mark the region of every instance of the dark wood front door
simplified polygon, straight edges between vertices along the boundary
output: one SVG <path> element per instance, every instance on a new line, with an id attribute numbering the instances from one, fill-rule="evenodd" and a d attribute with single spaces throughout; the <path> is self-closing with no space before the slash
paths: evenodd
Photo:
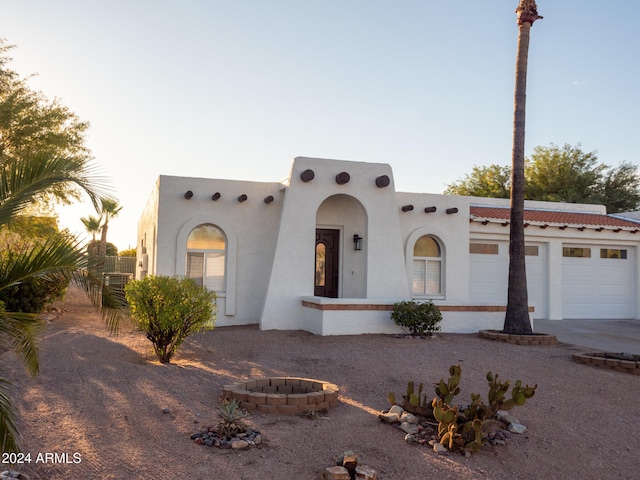
<path id="1" fill-rule="evenodd" d="M 339 242 L 340 234 L 339 230 L 331 229 L 316 229 L 315 254 L 315 269 L 314 292 L 315 296 L 338 298 L 339 261 Z"/>

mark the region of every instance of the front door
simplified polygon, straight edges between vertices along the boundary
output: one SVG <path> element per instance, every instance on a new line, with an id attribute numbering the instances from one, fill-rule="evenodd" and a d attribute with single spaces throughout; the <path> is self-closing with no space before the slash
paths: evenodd
<path id="1" fill-rule="evenodd" d="M 339 262 L 339 242 L 340 234 L 339 230 L 331 229 L 316 229 L 315 254 L 315 269 L 314 296 L 337 298 L 338 294 Z"/>

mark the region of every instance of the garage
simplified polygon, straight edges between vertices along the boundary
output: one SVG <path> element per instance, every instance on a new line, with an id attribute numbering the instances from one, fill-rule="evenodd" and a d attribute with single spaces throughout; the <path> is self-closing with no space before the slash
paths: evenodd
<path id="1" fill-rule="evenodd" d="M 634 248 L 628 247 L 591 245 L 587 246 L 564 244 L 562 255 L 562 296 L 563 318 L 582 319 L 605 318 L 634 318 L 634 276 L 633 271 L 634 257 Z"/>
<path id="2" fill-rule="evenodd" d="M 470 241 L 470 292 L 471 300 L 483 304 L 490 304 L 507 305 L 508 271 L 509 258 L 508 253 L 509 246 L 508 242 L 486 241 Z M 546 249 L 543 243 L 527 243 L 525 251 L 526 257 L 527 281 L 529 304 L 535 306 L 532 318 L 547 318 L 547 307 L 546 294 L 547 288 L 546 259 Z"/>

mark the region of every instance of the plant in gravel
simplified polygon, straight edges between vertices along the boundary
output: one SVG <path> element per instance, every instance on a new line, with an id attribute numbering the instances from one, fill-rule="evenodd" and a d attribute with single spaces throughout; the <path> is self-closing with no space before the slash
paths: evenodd
<path id="1" fill-rule="evenodd" d="M 138 328 L 144 332 L 153 345 L 154 350 L 161 363 L 170 363 L 171 358 L 187 336 L 196 331 L 207 329 L 213 329 L 216 312 L 216 296 L 214 292 L 197 285 L 194 279 L 163 276 L 148 276 L 143 279 L 130 282 L 125 289 L 126 300 L 129 304 L 132 317 L 137 321 Z"/>
<path id="2" fill-rule="evenodd" d="M 461 391 L 458 386 L 461 376 L 461 366 L 450 366 L 450 377 L 446 383 L 443 378 L 435 387 L 436 396 L 432 403 L 434 417 L 439 422 L 438 429 L 439 442 L 444 445 L 450 450 L 465 451 L 476 451 L 486 443 L 486 437 L 483 428 L 486 422 L 493 420 L 498 410 L 509 410 L 515 407 L 524 405 L 528 399 L 534 396 L 537 384 L 532 387 L 528 385 L 523 387 L 521 381 L 517 380 L 511 391 L 511 398 L 505 397 L 511 385 L 509 381 L 504 382 L 498 381 L 498 376 L 488 372 L 486 377 L 488 382 L 489 390 L 488 394 L 489 406 L 484 403 L 480 395 L 475 393 L 471 394 L 471 403 L 463 407 L 452 405 L 453 398 Z"/>
<path id="3" fill-rule="evenodd" d="M 412 380 L 408 382 L 407 391 L 403 398 L 402 408 L 410 412 L 428 418 L 434 418 L 438 423 L 438 441 L 448 449 L 454 451 L 475 451 L 481 448 L 487 441 L 487 434 L 483 427 L 488 426 L 489 422 L 494 422 L 498 410 L 510 410 L 515 407 L 524 405 L 528 399 L 534 396 L 537 384 L 532 387 L 528 385 L 523 386 L 521 381 L 517 380 L 511 390 L 510 397 L 506 396 L 511 386 L 509 381 L 503 382 L 498 379 L 498 375 L 488 372 L 486 377 L 489 389 L 488 396 L 488 405 L 484 403 L 480 394 L 471 393 L 471 402 L 467 405 L 454 404 L 454 399 L 460 392 L 459 386 L 462 374 L 461 367 L 453 364 L 449 369 L 449 378 L 445 381 L 443 377 L 435 386 L 436 395 L 430 404 L 426 404 L 426 395 L 422 395 L 423 384 L 419 385 L 417 395 L 415 391 L 415 384 Z M 391 393 L 386 397 L 392 405 L 396 404 L 396 395 Z"/>
<path id="4" fill-rule="evenodd" d="M 440 331 L 440 323 L 442 320 L 442 315 L 438 308 L 431 302 L 400 301 L 395 303 L 391 315 L 391 319 L 398 325 L 408 330 L 411 335 L 418 336 L 430 335 L 435 332 Z"/>
<path id="5" fill-rule="evenodd" d="M 236 399 L 231 399 L 229 402 L 223 403 L 219 410 L 218 415 L 220 417 L 220 421 L 217 427 L 217 431 L 219 435 L 229 440 L 234 437 L 238 433 L 243 432 L 246 426 L 244 420 L 247 414 L 240 407 Z"/>

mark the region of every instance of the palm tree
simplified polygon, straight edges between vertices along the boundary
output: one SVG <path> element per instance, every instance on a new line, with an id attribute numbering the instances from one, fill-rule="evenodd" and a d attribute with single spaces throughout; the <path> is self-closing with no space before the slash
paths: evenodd
<path id="1" fill-rule="evenodd" d="M 528 309 L 528 298 L 525 263 L 524 204 L 524 191 L 525 187 L 524 168 L 525 120 L 526 88 L 526 80 L 530 29 L 535 20 L 543 18 L 537 14 L 537 7 L 534 0 L 521 0 L 516 10 L 519 29 L 518 39 L 514 105 L 513 145 L 512 156 L 511 203 L 508 292 L 507 308 L 504 323 L 503 332 L 513 334 L 532 334 L 532 329 Z"/>
<path id="2" fill-rule="evenodd" d="M 92 241 L 95 242 L 96 240 L 96 235 L 100 230 L 101 225 L 100 224 L 100 218 L 92 216 L 87 216 L 89 217 L 85 217 L 79 218 L 85 227 L 88 233 L 92 234 Z"/>
<path id="3" fill-rule="evenodd" d="M 110 220 L 115 217 L 116 217 L 123 207 L 119 205 L 117 201 L 112 199 L 102 198 L 99 210 L 101 226 L 100 225 L 101 233 L 101 237 L 98 252 L 98 270 L 103 273 L 104 269 L 107 246 L 107 234 Z"/>
<path id="4" fill-rule="evenodd" d="M 0 229 L 29 206 L 34 196 L 70 184 L 78 186 L 87 193 L 96 206 L 105 194 L 96 178 L 92 178 L 92 169 L 84 159 L 41 156 L 0 161 Z M 36 243 L 19 252 L 0 252 L 0 291 L 33 276 L 71 275 L 86 266 L 86 257 L 78 240 L 71 235 L 57 235 L 51 237 L 41 244 Z M 31 314 L 7 312 L 0 303 L 0 353 L 12 348 L 17 353 L 29 374 L 34 375 L 38 372 L 38 364 L 36 334 L 40 325 L 38 317 Z M 5 452 L 18 452 L 19 447 L 13 402 L 8 393 L 8 381 L 0 375 L 0 451 Z"/>

